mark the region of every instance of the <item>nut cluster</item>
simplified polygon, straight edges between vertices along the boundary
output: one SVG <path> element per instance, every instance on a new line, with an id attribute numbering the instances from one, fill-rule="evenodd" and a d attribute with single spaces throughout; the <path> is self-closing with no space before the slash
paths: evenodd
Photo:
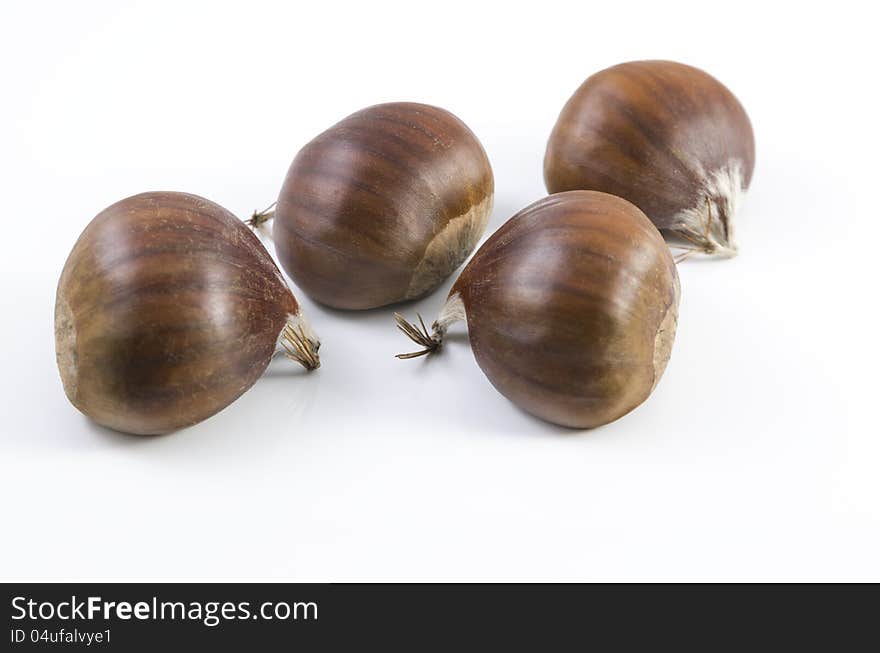
<path id="1" fill-rule="evenodd" d="M 99 213 L 83 231 L 64 265 L 56 296 L 55 345 L 63 388 L 72 405 L 99 424 L 128 433 L 159 435 L 197 423 L 224 409 L 257 381 L 275 354 L 283 354 L 311 370 L 319 367 L 319 342 L 275 262 L 251 229 L 269 228 L 280 264 L 300 289 L 318 303 L 338 309 L 363 310 L 413 300 L 431 293 L 465 261 L 483 236 L 492 208 L 495 181 L 487 155 L 473 132 L 451 112 L 430 105 L 401 102 L 371 106 L 348 116 L 308 142 L 293 159 L 275 204 L 244 222 L 209 200 L 179 192 L 149 192 L 124 199 Z M 664 373 L 675 339 L 680 291 L 676 262 L 661 232 L 678 241 L 679 260 L 695 253 L 735 255 L 735 213 L 752 178 L 755 143 L 747 114 L 728 88 L 701 70 L 671 61 L 640 61 L 615 66 L 589 77 L 565 105 L 548 141 L 543 173 L 550 195 L 519 211 L 485 241 L 458 277 L 430 330 L 420 316 L 414 325 L 395 312 L 398 328 L 421 348 L 398 358 L 414 358 L 439 351 L 450 326 L 465 321 L 475 359 L 494 387 L 522 410 L 548 421 L 573 428 L 593 428 L 620 418 L 647 399 Z"/>

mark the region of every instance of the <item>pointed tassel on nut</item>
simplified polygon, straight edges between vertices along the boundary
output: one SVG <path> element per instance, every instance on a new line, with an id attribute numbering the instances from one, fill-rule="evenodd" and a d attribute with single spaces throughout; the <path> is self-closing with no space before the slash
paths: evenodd
<path id="1" fill-rule="evenodd" d="M 411 340 L 424 349 L 414 352 L 395 355 L 400 359 L 410 359 L 432 354 L 436 352 L 441 348 L 445 334 L 449 326 L 456 322 L 466 320 L 466 314 L 464 304 L 458 292 L 453 292 L 447 299 L 437 319 L 433 324 L 430 333 L 421 316 L 417 313 L 419 324 L 410 323 L 399 313 L 394 314 L 398 329 L 402 332 Z"/>
<path id="2" fill-rule="evenodd" d="M 321 342 L 314 336 L 310 327 L 300 312 L 299 314 L 290 317 L 280 333 L 278 341 L 279 351 L 292 360 L 297 362 L 310 371 L 320 367 L 320 359 L 318 352 Z"/>
<path id="3" fill-rule="evenodd" d="M 274 218 L 276 202 L 273 203 L 262 211 L 255 211 L 249 219 L 244 223 L 253 230 L 263 236 L 270 239 L 273 237 L 268 223 Z"/>

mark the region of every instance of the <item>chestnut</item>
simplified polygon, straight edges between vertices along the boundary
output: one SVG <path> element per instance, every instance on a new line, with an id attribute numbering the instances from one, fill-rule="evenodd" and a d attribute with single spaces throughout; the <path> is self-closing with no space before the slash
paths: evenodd
<path id="1" fill-rule="evenodd" d="M 479 141 L 463 122 L 446 110 L 423 104 L 399 102 L 373 106 L 354 113 L 316 137 L 297 154 L 286 175 L 274 210 L 273 239 L 281 265 L 297 286 L 318 302 L 341 309 L 368 309 L 424 296 L 434 289 L 454 271 L 472 251 L 485 230 L 492 205 L 494 182 L 489 160 Z"/>
<path id="2" fill-rule="evenodd" d="M 630 200 L 644 212 L 656 226 L 689 242 L 688 252 L 735 256 L 734 215 L 751 180 L 755 161 L 754 135 L 748 116 L 736 97 L 715 78 L 697 68 L 670 61 L 639 61 L 619 64 L 590 76 L 566 103 L 549 139 L 544 162 L 545 183 L 550 193 L 579 189 L 604 191 Z"/>
<path id="3" fill-rule="evenodd" d="M 450 324 L 466 319 L 471 347 L 477 362 L 496 389 L 520 408 L 547 421 L 574 428 L 592 428 L 608 423 L 631 411 L 649 396 L 664 372 L 674 340 L 680 291 L 675 261 L 660 233 L 639 209 L 624 199 L 597 191 L 572 191 L 548 196 L 517 213 L 481 246 L 454 284 L 431 333 L 420 320 L 418 328 L 396 315 L 399 328 L 424 349 L 398 357 L 409 358 L 437 351 Z"/>
<path id="4" fill-rule="evenodd" d="M 57 362 L 66 396 L 75 407 L 100 425 L 132 434 L 161 434 L 200 422 L 232 403 L 260 377 L 278 347 L 310 370 L 318 366 L 318 343 L 301 314 L 299 306 L 272 259 L 255 235 L 240 221 L 221 206 L 195 195 L 175 192 L 148 192 L 121 200 L 99 213 L 83 231 L 65 263 L 58 286 L 55 309 L 55 338 Z"/>

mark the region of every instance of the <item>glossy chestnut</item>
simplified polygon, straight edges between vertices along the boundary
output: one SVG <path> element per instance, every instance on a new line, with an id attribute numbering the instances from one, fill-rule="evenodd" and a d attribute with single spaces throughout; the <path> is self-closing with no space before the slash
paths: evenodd
<path id="1" fill-rule="evenodd" d="M 483 244 L 457 279 L 431 332 L 411 325 L 397 315 L 398 326 L 425 349 L 399 357 L 409 358 L 437 351 L 450 324 L 466 319 L 471 347 L 477 362 L 496 389 L 521 408 L 550 422 L 574 428 L 591 428 L 613 421 L 635 408 L 649 396 L 665 370 L 675 335 L 679 297 L 679 283 L 675 263 L 661 234 L 638 208 L 621 198 L 594 191 L 573 191 L 548 196 L 517 213 Z"/>
<path id="2" fill-rule="evenodd" d="M 367 309 L 421 297 L 445 280 L 469 255 L 484 232 L 492 204 L 494 184 L 490 163 L 479 141 L 463 122 L 447 111 L 428 105 L 402 102 L 372 106 L 347 117 L 312 140 L 296 156 L 283 183 L 274 212 L 273 238 L 281 265 L 302 291 L 321 303 L 342 309 Z"/>
<path id="3" fill-rule="evenodd" d="M 597 73 L 586 80 L 565 105 L 550 136 L 544 162 L 545 183 L 550 193 L 577 189 L 598 190 L 617 195 L 634 203 L 659 227 L 690 242 L 686 250 L 728 256 L 736 254 L 735 214 L 750 183 L 755 161 L 754 136 L 749 118 L 737 98 L 720 82 L 700 69 L 670 61 L 637 61 L 617 65 Z"/>
<path id="4" fill-rule="evenodd" d="M 123 199 L 98 214 L 81 234 L 67 260 L 58 285 L 55 310 L 56 357 L 66 396 L 76 408 L 101 425 L 133 434 L 163 434 L 202 421 L 234 401 L 260 377 L 278 347 L 310 369 L 318 366 L 318 343 L 303 318 L 297 302 L 265 248 L 241 221 L 217 204 L 197 196 L 174 192 L 150 192 Z"/>

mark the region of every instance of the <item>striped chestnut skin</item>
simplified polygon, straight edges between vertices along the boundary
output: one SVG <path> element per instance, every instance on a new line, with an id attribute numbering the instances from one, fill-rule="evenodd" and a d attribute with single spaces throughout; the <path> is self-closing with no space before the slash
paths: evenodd
<path id="1" fill-rule="evenodd" d="M 273 355 L 283 329 L 299 322 L 300 307 L 267 251 L 246 226 L 224 208 L 198 196 L 175 192 L 148 192 L 119 201 L 97 215 L 80 235 L 63 268 L 57 291 L 55 313 L 56 357 L 65 392 L 74 406 L 97 423 L 116 430 L 136 434 L 161 434 L 200 422 L 232 403 L 260 377 Z"/>
<path id="2" fill-rule="evenodd" d="M 736 254 L 734 215 L 751 181 L 755 160 L 755 145 L 751 122 L 739 101 L 722 83 L 700 69 L 670 61 L 637 61 L 617 65 L 597 73 L 586 80 L 565 105 L 550 136 L 544 162 L 545 183 L 550 193 L 577 189 L 598 190 L 617 195 L 634 203 L 659 227 L 690 242 L 689 250 L 729 257 Z"/>
<path id="3" fill-rule="evenodd" d="M 479 141 L 463 122 L 444 109 L 417 103 L 392 103 L 373 106 L 352 114 L 315 138 L 298 153 L 290 167 L 278 198 L 274 215 L 273 238 L 281 266 L 302 290 L 322 304 L 341 309 L 368 309 L 420 297 L 432 291 L 464 261 L 483 234 L 491 209 L 495 181 L 488 159 Z"/>
<path id="4" fill-rule="evenodd" d="M 675 263 L 660 233 L 640 210 L 624 199 L 594 191 L 572 191 L 548 196 L 517 213 L 482 245 L 454 284 L 432 334 L 436 350 L 448 326 L 458 319 L 466 319 L 471 347 L 478 364 L 495 388 L 520 408 L 547 421 L 572 428 L 592 428 L 611 422 L 637 407 L 649 396 L 666 368 L 675 334 L 680 291 Z"/>

